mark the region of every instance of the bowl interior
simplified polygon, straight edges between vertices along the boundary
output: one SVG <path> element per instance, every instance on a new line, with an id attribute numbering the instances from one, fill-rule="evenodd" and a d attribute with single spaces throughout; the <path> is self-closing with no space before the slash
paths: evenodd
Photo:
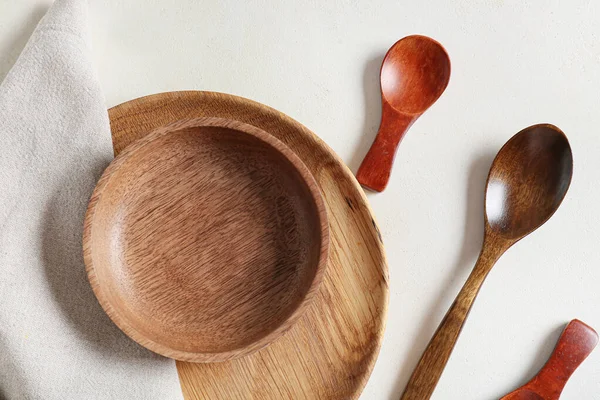
<path id="1" fill-rule="evenodd" d="M 108 314 L 126 333 L 153 350 L 171 357 L 196 361 L 205 361 L 201 356 L 177 357 L 172 354 L 212 354 L 211 362 L 219 359 L 215 354 L 235 351 L 260 341 L 287 323 L 314 287 L 319 268 L 323 266 L 323 212 L 306 177 L 290 157 L 260 137 L 233 128 L 214 126 L 196 126 L 154 136 L 109 167 L 98 185 L 88 212 L 89 232 L 86 261 L 94 276 L 96 293 Z"/>

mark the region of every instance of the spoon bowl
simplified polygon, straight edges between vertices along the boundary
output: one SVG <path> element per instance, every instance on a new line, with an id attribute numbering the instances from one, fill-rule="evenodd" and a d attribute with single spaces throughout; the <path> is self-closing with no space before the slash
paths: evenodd
<path id="1" fill-rule="evenodd" d="M 547 124 L 538 124 L 522 130 L 505 144 L 492 164 L 487 185 L 485 206 L 487 223 L 496 234 L 512 240 L 521 238 L 535 230 L 550 218 L 562 201 L 567 191 L 571 178 L 573 166 L 572 153 L 567 139 L 563 132 L 555 126 Z"/>
<path id="2" fill-rule="evenodd" d="M 383 61 L 380 73 L 382 104 L 382 116 L 379 130 L 375 140 L 357 172 L 357 180 L 365 187 L 381 193 L 387 185 L 398 145 L 410 127 L 441 95 L 447 86 L 450 76 L 450 60 L 445 50 L 440 43 L 426 36 L 412 35 L 398 41 L 388 51 Z"/>
<path id="3" fill-rule="evenodd" d="M 488 176 L 485 203 L 485 231 L 482 249 L 476 264 L 472 272 L 432 338 L 413 373 L 403 394 L 402 400 L 425 400 L 430 398 L 444 369 L 476 297 L 485 279 L 500 256 L 515 243 L 538 228 L 552 216 L 561 203 L 571 182 L 573 163 L 571 150 L 567 138 L 561 130 L 551 124 L 539 124 L 524 129 L 511 138 L 501 149 L 493 162 Z"/>
<path id="4" fill-rule="evenodd" d="M 436 40 L 420 35 L 411 35 L 400 40 L 390 48 L 383 61 L 380 74 L 382 97 L 395 111 L 406 114 L 421 114 L 425 111 L 438 99 L 445 89 L 448 83 L 450 75 L 450 60 L 445 50 Z"/>

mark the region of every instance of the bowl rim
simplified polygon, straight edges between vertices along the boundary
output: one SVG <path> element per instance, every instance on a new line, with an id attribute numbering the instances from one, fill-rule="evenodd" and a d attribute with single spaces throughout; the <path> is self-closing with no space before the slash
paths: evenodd
<path id="1" fill-rule="evenodd" d="M 232 119 L 213 117 L 203 117 L 199 118 L 182 119 L 158 128 L 126 147 L 107 167 L 98 181 L 89 201 L 84 220 L 83 239 L 83 255 L 87 276 L 96 298 L 107 315 L 124 333 L 136 342 L 150 350 L 166 357 L 182 361 L 201 363 L 226 361 L 248 355 L 265 347 L 279 338 L 294 325 L 308 308 L 316 294 L 323 279 L 328 260 L 330 239 L 327 209 L 320 188 L 311 172 L 297 155 L 281 141 L 263 130 L 251 125 Z M 220 352 L 193 352 L 178 350 L 153 340 L 143 335 L 124 317 L 114 308 L 97 277 L 96 268 L 93 262 L 92 229 L 97 205 L 110 179 L 121 167 L 124 163 L 146 145 L 168 134 L 187 129 L 205 127 L 216 127 L 229 129 L 250 135 L 271 147 L 291 163 L 308 189 L 316 209 L 320 235 L 320 247 L 315 274 L 305 295 L 295 309 L 273 330 L 248 345 Z"/>

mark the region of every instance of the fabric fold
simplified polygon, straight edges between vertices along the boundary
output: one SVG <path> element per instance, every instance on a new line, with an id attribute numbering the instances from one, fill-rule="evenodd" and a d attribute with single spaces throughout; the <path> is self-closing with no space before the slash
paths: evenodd
<path id="1" fill-rule="evenodd" d="M 0 192 L 0 399 L 181 399 L 182 395 L 174 361 L 155 355 L 129 339 L 113 324 L 100 307 L 87 281 L 81 247 L 83 220 L 88 200 L 97 179 L 112 158 L 112 144 L 105 102 L 92 65 L 87 28 L 87 4 L 85 0 L 57 0 L 39 24 L 19 58 L 0 86 L 0 138 L 2 145 L 0 156 Z"/>

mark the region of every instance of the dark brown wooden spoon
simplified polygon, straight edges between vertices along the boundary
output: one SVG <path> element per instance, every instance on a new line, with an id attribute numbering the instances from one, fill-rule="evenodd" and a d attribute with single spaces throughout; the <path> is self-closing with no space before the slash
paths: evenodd
<path id="1" fill-rule="evenodd" d="M 485 197 L 485 226 L 483 246 L 477 262 L 472 272 L 432 338 L 410 379 L 402 397 L 403 400 L 424 400 L 430 398 L 447 362 L 474 301 L 486 277 L 499 257 L 515 243 L 545 223 L 555 212 L 563 200 L 571 181 L 573 164 L 571 150 L 568 140 L 561 130 L 551 124 L 539 124 L 524 129 L 511 138 L 500 150 L 493 162 L 488 176 Z"/>
<path id="2" fill-rule="evenodd" d="M 501 398 L 500 400 L 558 400 L 569 378 L 577 368 L 588 356 L 597 345 L 599 339 L 595 329 L 576 319 L 570 322 L 562 333 L 552 354 L 548 361 L 535 377 L 522 387 Z"/>
<path id="3" fill-rule="evenodd" d="M 358 181 L 365 187 L 378 192 L 383 191 L 387 185 L 398 145 L 412 124 L 436 101 L 446 88 L 450 77 L 450 60 L 444 48 L 436 41 L 426 36 L 414 35 L 403 38 L 395 43 L 388 51 L 383 61 L 380 74 L 382 101 L 382 116 L 379 130 L 374 142 L 364 159 L 356 175 Z"/>

